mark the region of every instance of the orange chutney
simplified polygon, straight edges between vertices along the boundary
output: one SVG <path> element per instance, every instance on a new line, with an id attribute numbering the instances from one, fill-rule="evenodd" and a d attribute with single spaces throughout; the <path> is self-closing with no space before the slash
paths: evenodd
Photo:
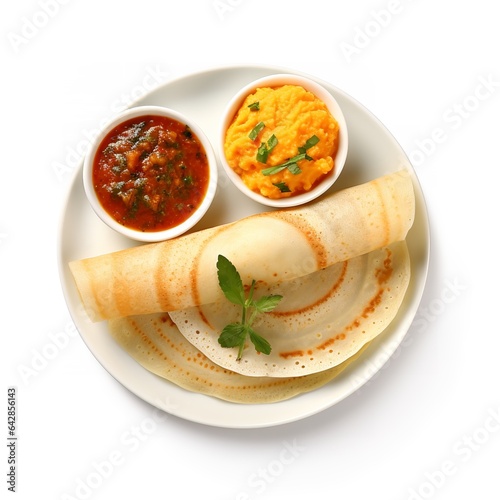
<path id="1" fill-rule="evenodd" d="M 309 191 L 333 173 L 339 141 L 339 125 L 328 109 L 325 103 L 312 93 L 297 85 L 285 85 L 276 87 L 260 87 L 246 97 L 227 130 L 224 145 L 224 153 L 229 166 L 240 176 L 245 184 L 253 191 L 271 199 L 285 198 Z"/>

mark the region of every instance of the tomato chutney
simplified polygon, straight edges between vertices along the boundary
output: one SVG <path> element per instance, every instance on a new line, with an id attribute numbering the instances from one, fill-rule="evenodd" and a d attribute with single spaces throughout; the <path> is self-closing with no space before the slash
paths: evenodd
<path id="1" fill-rule="evenodd" d="M 146 115 L 127 120 L 114 128 L 104 138 L 95 154 L 92 173 L 94 189 L 101 205 L 116 221 L 126 227 L 145 232 L 156 232 L 175 227 L 187 220 L 202 202 L 207 192 L 210 175 L 207 154 L 199 139 L 187 125 L 168 117 L 152 115 Z"/>

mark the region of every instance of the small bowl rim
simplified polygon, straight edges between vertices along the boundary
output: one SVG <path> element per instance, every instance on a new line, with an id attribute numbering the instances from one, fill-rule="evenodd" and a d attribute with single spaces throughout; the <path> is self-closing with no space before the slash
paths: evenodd
<path id="1" fill-rule="evenodd" d="M 217 148 L 219 152 L 219 159 L 224 171 L 232 183 L 244 194 L 251 199 L 263 205 L 279 208 L 293 207 L 307 203 L 317 198 L 330 189 L 339 177 L 346 163 L 348 148 L 348 132 L 346 120 L 341 107 L 335 97 L 322 85 L 316 81 L 305 76 L 286 73 L 277 73 L 259 78 L 243 86 L 229 101 L 225 106 L 219 126 Z M 315 95 L 325 103 L 339 125 L 339 146 L 335 158 L 335 170 L 330 176 L 326 178 L 310 191 L 286 198 L 276 199 L 271 199 L 253 191 L 245 185 L 242 179 L 228 164 L 225 155 L 224 147 L 226 131 L 245 97 L 259 87 L 270 86 L 276 87 L 288 84 L 301 86 Z"/>
<path id="2" fill-rule="evenodd" d="M 107 226 L 119 233 L 133 240 L 144 242 L 156 242 L 168 240 L 184 234 L 200 221 L 211 205 L 216 193 L 218 180 L 218 165 L 213 147 L 208 137 L 197 122 L 180 112 L 168 107 L 153 105 L 142 105 L 128 108 L 115 116 L 102 127 L 90 145 L 84 159 L 83 168 L 83 186 L 88 200 L 94 212 Z M 145 232 L 124 226 L 115 220 L 104 208 L 101 204 L 94 189 L 92 179 L 94 158 L 102 142 L 108 133 L 123 122 L 132 119 L 148 115 L 169 117 L 187 125 L 197 137 L 206 152 L 209 170 L 209 180 L 206 193 L 199 207 L 181 224 L 165 230 Z"/>

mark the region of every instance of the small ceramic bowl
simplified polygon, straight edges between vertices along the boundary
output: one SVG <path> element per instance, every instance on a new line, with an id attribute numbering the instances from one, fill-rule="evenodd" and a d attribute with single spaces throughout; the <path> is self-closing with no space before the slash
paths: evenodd
<path id="1" fill-rule="evenodd" d="M 139 106 L 126 110 L 118 115 L 102 129 L 90 147 L 84 160 L 83 171 L 83 179 L 84 189 L 91 206 L 100 219 L 111 228 L 129 238 L 144 242 L 153 242 L 167 240 L 179 236 L 193 227 L 205 215 L 213 200 L 216 192 L 218 173 L 216 160 L 213 148 L 204 132 L 195 122 L 179 112 L 168 108 L 157 106 Z M 94 159 L 104 147 L 108 134 L 123 123 L 133 119 L 139 121 L 141 117 L 147 116 L 166 117 L 189 127 L 189 131 L 196 137 L 206 153 L 209 171 L 208 186 L 203 198 L 186 219 L 167 229 L 155 230 L 143 230 L 131 228 L 116 220 L 104 207 L 97 195 L 94 180 Z M 133 175 L 138 178 L 140 183 L 142 174 L 135 171 Z M 127 177 L 130 172 L 126 172 Z M 164 171 L 162 175 L 167 175 Z"/>
<path id="2" fill-rule="evenodd" d="M 277 74 L 264 77 L 250 83 L 244 87 L 233 97 L 225 108 L 220 126 L 218 138 L 218 148 L 223 169 L 234 185 L 244 194 L 255 201 L 267 206 L 282 208 L 296 206 L 312 201 L 324 193 L 333 185 L 340 175 L 346 161 L 348 146 L 348 136 L 346 122 L 342 110 L 334 97 L 323 86 L 308 78 L 290 74 Z M 301 86 L 312 93 L 326 104 L 328 109 L 339 125 L 339 144 L 335 159 L 334 172 L 328 175 L 309 191 L 279 199 L 271 199 L 250 189 L 243 181 L 241 177 L 235 172 L 227 162 L 224 150 L 224 144 L 227 130 L 246 97 L 260 87 L 279 87 L 285 85 L 294 85 Z"/>

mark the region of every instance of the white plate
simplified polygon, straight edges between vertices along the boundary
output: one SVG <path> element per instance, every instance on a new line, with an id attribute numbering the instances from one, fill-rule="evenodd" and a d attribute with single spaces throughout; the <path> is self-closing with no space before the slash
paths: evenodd
<path id="1" fill-rule="evenodd" d="M 134 394 L 158 408 L 176 416 L 195 422 L 227 428 L 254 428 L 277 425 L 298 420 L 317 413 L 337 403 L 365 384 L 383 365 L 400 344 L 414 319 L 423 291 L 427 275 L 429 256 L 429 229 L 426 207 L 419 183 L 405 154 L 393 137 L 375 117 L 356 101 L 329 83 L 317 80 L 333 94 L 343 109 L 349 130 L 350 146 L 346 167 L 333 189 L 356 185 L 402 168 L 408 168 L 412 173 L 416 196 L 416 219 L 407 239 L 411 258 L 412 278 L 406 297 L 398 315 L 388 329 L 374 341 L 361 358 L 338 377 L 322 388 L 279 403 L 260 405 L 242 405 L 225 402 L 211 397 L 186 391 L 148 372 L 118 347 L 108 333 L 106 322 L 91 323 L 84 312 L 71 274 L 67 265 L 69 261 L 118 250 L 136 244 L 115 233 L 101 222 L 89 206 L 83 190 L 81 166 L 74 178 L 62 218 L 59 247 L 59 261 L 62 285 L 71 315 L 84 341 L 96 358 L 111 375 Z M 233 95 L 250 81 L 275 73 L 292 71 L 283 68 L 242 66 L 215 69 L 194 74 L 166 83 L 135 102 L 134 105 L 161 105 L 176 109 L 192 117 L 204 130 L 214 145 L 223 108 Z M 235 220 L 247 215 L 269 209 L 242 197 L 221 171 L 216 199 L 204 219 L 196 226 L 194 230 Z"/>

